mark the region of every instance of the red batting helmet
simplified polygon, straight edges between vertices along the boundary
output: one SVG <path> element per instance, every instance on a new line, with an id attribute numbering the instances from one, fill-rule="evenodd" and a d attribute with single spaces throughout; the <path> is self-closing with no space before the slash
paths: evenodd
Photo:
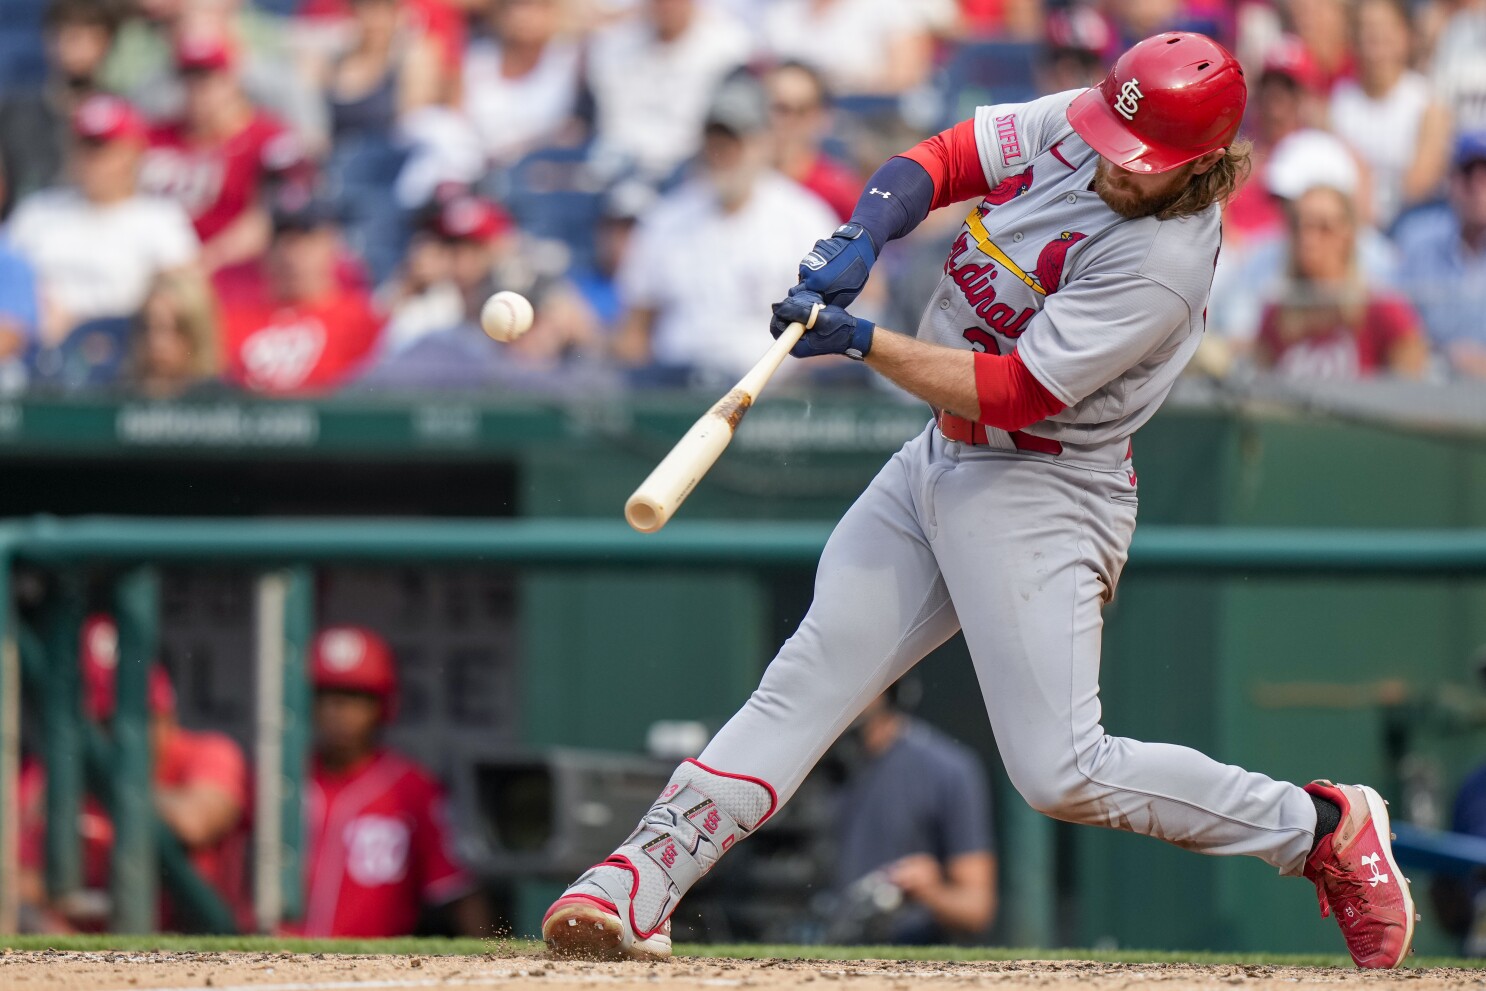
<path id="1" fill-rule="evenodd" d="M 396 674 L 392 652 L 385 640 L 369 629 L 352 626 L 335 626 L 322 629 L 312 642 L 310 664 L 312 685 L 315 689 L 365 693 L 377 697 L 383 704 L 383 719 L 392 719 L 395 708 Z"/>
<path id="2" fill-rule="evenodd" d="M 117 696 L 118 632 L 114 619 L 106 614 L 93 614 L 85 619 L 81 629 L 80 659 L 83 673 L 84 707 L 90 719 L 100 722 L 110 720 L 115 713 Z M 172 715 L 175 711 L 176 699 L 174 688 L 166 671 L 159 663 L 154 663 L 148 673 L 147 701 L 149 713 L 154 716 Z"/>
<path id="3" fill-rule="evenodd" d="M 1237 60 L 1223 47 L 1203 34 L 1168 32 L 1141 41 L 1122 54 L 1100 85 L 1075 97 L 1066 114 L 1072 127 L 1096 152 L 1118 166 L 1134 172 L 1157 173 L 1173 170 L 1233 141 L 1242 120 L 1247 92 L 1243 72 Z"/>

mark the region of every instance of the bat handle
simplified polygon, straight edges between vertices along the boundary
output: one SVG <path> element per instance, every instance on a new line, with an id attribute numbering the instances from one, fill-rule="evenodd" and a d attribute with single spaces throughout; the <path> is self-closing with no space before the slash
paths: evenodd
<path id="1" fill-rule="evenodd" d="M 823 305 L 816 303 L 805 323 L 795 322 L 789 324 L 776 340 L 769 350 L 735 387 L 735 391 L 741 391 L 747 394 L 751 400 L 755 399 L 789 353 L 806 331 L 813 326 Z"/>
<path id="2" fill-rule="evenodd" d="M 770 348 L 741 380 L 693 425 L 626 501 L 625 517 L 633 528 L 644 533 L 652 533 L 662 528 L 725 449 L 746 412 L 790 351 L 816 319 L 821 306 L 816 304 L 806 323 L 794 322 L 787 326 Z"/>

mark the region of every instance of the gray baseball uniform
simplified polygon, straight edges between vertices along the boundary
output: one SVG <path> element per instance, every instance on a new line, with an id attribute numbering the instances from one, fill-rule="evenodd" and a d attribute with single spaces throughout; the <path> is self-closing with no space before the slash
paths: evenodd
<path id="1" fill-rule="evenodd" d="M 980 108 L 975 139 L 991 193 L 967 218 L 919 327 L 919 338 L 955 347 L 1019 353 L 1025 366 L 1067 409 L 1017 435 L 989 428 L 986 446 L 947 440 L 933 424 L 894 456 L 836 527 L 819 564 L 814 603 L 745 706 L 722 729 L 698 759 L 712 769 L 762 779 L 786 801 L 821 755 L 869 701 L 960 628 L 964 631 L 1001 755 L 1014 786 L 1032 806 L 1056 818 L 1144 833 L 1202 853 L 1256 855 L 1288 874 L 1300 874 L 1317 820 L 1312 800 L 1299 787 L 1219 763 L 1187 748 L 1111 737 L 1102 729 L 1098 685 L 1102 608 L 1115 589 L 1135 526 L 1137 497 L 1129 438 L 1155 412 L 1199 343 L 1219 239 L 1219 206 L 1184 220 L 1122 219 L 1090 187 L 1098 157 L 1071 129 L 1064 113 L 1074 94 L 1063 93 L 1024 104 Z"/>
<path id="2" fill-rule="evenodd" d="M 1301 788 L 1213 761 L 1192 749 L 1112 737 L 1102 729 L 1098 687 L 1102 609 L 1117 584 L 1135 526 L 1137 498 L 1129 437 L 1154 413 L 1198 344 L 1219 240 L 1219 206 L 1184 220 L 1123 219 L 1090 189 L 1098 157 L 1066 122 L 1070 93 L 1022 105 L 981 108 L 975 120 L 975 153 L 991 191 L 966 219 L 918 331 L 921 338 L 954 347 L 1018 354 L 1031 374 L 1067 408 L 1018 434 L 987 428 L 983 445 L 947 439 L 933 423 L 892 458 L 836 527 L 819 562 L 813 607 L 768 669 L 759 688 L 695 761 L 684 762 L 629 839 L 567 889 L 543 923 L 579 949 L 619 918 L 618 948 L 630 954 L 669 955 L 668 915 L 688 889 L 731 845 L 766 821 L 867 703 L 960 628 L 965 634 L 999 750 L 1013 784 L 1033 807 L 1059 819 L 1139 832 L 1205 853 L 1256 855 L 1288 874 L 1301 874 L 1317 826 L 1316 806 Z"/>

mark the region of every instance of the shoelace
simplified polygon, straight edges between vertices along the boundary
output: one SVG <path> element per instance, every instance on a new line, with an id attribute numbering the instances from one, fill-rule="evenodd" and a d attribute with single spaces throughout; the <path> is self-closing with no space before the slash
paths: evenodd
<path id="1" fill-rule="evenodd" d="M 1319 865 L 1318 874 L 1322 876 L 1316 880 L 1318 896 L 1322 918 L 1328 917 L 1331 913 L 1331 903 L 1332 899 L 1343 905 L 1349 901 L 1357 903 L 1364 911 L 1371 902 L 1368 887 L 1365 880 L 1352 871 L 1341 868 L 1330 862 L 1323 862 Z"/>

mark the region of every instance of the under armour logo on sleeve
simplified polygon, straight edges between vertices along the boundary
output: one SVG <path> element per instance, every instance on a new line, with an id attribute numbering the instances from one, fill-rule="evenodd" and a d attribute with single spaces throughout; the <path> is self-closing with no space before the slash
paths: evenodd
<path id="1" fill-rule="evenodd" d="M 1132 78 L 1123 84 L 1117 97 L 1113 103 L 1113 109 L 1128 121 L 1132 120 L 1139 107 L 1139 101 L 1144 98 L 1137 79 Z"/>
<path id="2" fill-rule="evenodd" d="M 889 199 L 892 194 L 888 191 L 882 191 L 873 186 L 868 192 L 868 195 L 877 195 L 881 196 L 885 199 Z"/>

